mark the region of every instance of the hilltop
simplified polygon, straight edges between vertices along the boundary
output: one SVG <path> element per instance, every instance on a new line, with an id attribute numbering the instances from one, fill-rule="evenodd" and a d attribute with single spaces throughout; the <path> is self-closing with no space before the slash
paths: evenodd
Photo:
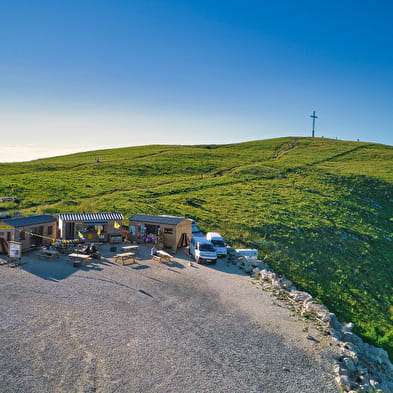
<path id="1" fill-rule="evenodd" d="M 298 288 L 307 291 L 322 302 L 343 321 L 355 322 L 355 332 L 370 342 L 383 347 L 393 356 L 393 261 L 393 147 L 369 143 L 347 142 L 326 139 L 289 137 L 285 138 L 221 145 L 175 146 L 157 145 L 95 151 L 32 161 L 25 163 L 0 164 L 0 196 L 15 196 L 17 200 L 0 203 L 0 211 L 18 211 L 26 214 L 41 213 L 120 211 L 127 217 L 135 213 L 168 214 L 192 217 L 197 220 L 202 230 L 218 230 L 234 246 L 259 248 L 261 257 L 279 273 L 292 280 Z"/>

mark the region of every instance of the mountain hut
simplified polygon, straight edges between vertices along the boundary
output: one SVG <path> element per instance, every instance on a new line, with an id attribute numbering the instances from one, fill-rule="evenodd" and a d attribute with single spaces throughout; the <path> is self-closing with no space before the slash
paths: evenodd
<path id="1" fill-rule="evenodd" d="M 27 250 L 33 247 L 49 245 L 55 241 L 57 225 L 55 218 L 49 215 L 37 215 L 35 216 L 30 216 L 4 219 L 0 219 L 0 237 L 2 243 L 7 242 L 20 242 L 22 246 L 22 250 Z"/>
<path id="2" fill-rule="evenodd" d="M 192 234 L 192 220 L 182 217 L 163 215 L 136 214 L 129 218 L 129 240 L 136 242 L 144 242 L 148 244 L 153 244 L 161 248 L 170 248 L 174 253 L 179 248 L 185 247 L 189 245 Z"/>
<path id="3" fill-rule="evenodd" d="M 59 235 L 63 240 L 83 239 L 90 242 L 101 242 L 120 243 L 122 240 L 122 234 L 121 234 L 123 215 L 120 213 L 77 213 L 73 214 L 57 214 L 58 221 Z"/>

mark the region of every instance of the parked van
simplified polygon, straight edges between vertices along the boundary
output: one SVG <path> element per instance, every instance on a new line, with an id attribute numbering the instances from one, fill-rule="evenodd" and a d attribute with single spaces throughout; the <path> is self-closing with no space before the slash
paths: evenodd
<path id="1" fill-rule="evenodd" d="M 189 253 L 193 256 L 197 263 L 206 263 L 215 264 L 217 260 L 217 254 L 214 248 L 212 243 L 206 239 L 202 237 L 192 237 L 191 242 L 189 248 Z"/>
<path id="2" fill-rule="evenodd" d="M 208 232 L 206 235 L 206 239 L 210 241 L 213 245 L 217 253 L 218 257 L 226 257 L 227 255 L 227 249 L 223 239 L 219 233 L 213 232 Z"/>

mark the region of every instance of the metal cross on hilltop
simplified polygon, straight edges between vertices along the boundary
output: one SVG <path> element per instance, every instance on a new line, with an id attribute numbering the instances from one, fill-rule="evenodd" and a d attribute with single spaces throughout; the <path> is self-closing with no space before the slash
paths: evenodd
<path id="1" fill-rule="evenodd" d="M 312 134 L 312 137 L 314 137 L 315 131 L 315 119 L 319 117 L 314 114 L 317 112 L 313 111 L 313 114 L 309 116 L 312 118 L 313 118 Z"/>

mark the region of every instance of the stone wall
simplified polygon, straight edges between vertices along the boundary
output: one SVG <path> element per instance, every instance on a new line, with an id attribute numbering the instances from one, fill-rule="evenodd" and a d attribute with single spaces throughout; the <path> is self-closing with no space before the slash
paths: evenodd
<path id="1" fill-rule="evenodd" d="M 278 275 L 264 263 L 260 261 L 248 261 L 243 258 L 234 258 L 231 262 L 260 281 L 263 289 L 272 291 L 282 300 L 286 303 L 288 307 L 302 317 L 315 323 L 320 331 L 339 347 L 339 355 L 335 357 L 335 361 L 333 365 L 333 371 L 336 376 L 336 381 L 343 391 L 352 393 L 363 392 L 374 392 L 393 393 L 393 366 L 388 357 L 387 353 L 384 349 L 375 347 L 366 343 L 358 336 L 352 332 L 353 323 L 341 323 L 334 313 L 330 312 L 325 306 L 315 301 L 309 293 L 297 290 L 291 281 Z"/>

